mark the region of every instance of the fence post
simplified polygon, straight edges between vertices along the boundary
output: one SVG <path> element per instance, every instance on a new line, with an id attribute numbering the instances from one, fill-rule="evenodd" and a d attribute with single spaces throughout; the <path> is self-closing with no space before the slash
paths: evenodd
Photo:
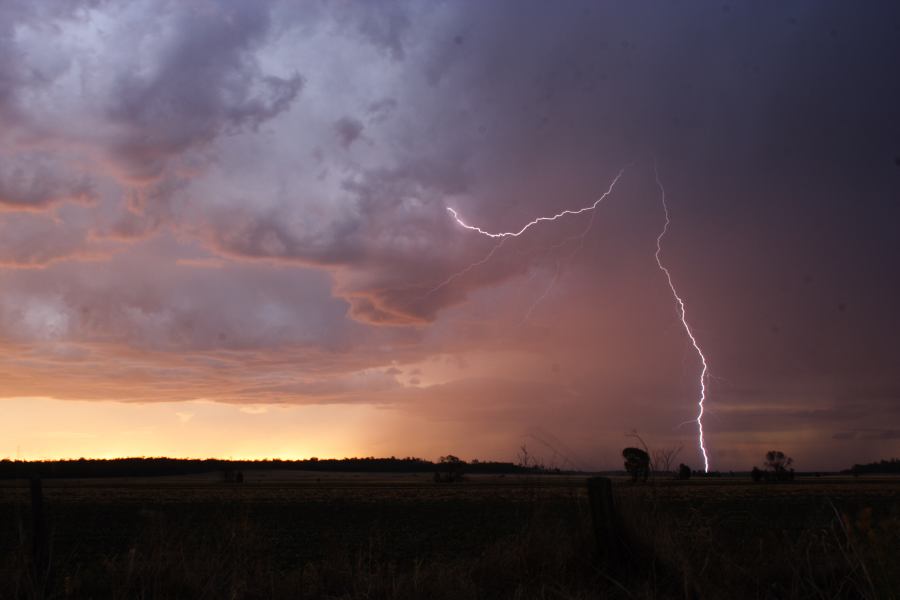
<path id="1" fill-rule="evenodd" d="M 597 548 L 602 562 L 611 568 L 620 563 L 621 559 L 621 552 L 620 535 L 613 497 L 611 479 L 604 477 L 592 477 L 587 480 L 588 493 L 591 515 Z"/>
<path id="2" fill-rule="evenodd" d="M 46 568 L 47 549 L 46 546 L 46 532 L 44 518 L 42 486 L 42 482 L 39 476 L 34 476 L 30 482 L 30 490 L 32 521 L 32 540 L 33 564 L 36 578 L 42 577 Z"/>

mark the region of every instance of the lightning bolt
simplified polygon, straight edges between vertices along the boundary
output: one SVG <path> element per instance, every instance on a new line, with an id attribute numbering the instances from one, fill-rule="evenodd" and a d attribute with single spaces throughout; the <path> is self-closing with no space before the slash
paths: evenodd
<path id="1" fill-rule="evenodd" d="M 697 423 L 699 448 L 704 459 L 704 472 L 709 472 L 709 460 L 704 438 L 703 421 L 709 373 L 707 360 L 687 320 L 685 303 L 678 293 L 673 281 L 671 273 L 661 260 L 662 243 L 671 222 L 663 184 L 660 179 L 656 163 L 654 163 L 654 175 L 661 194 L 661 200 L 665 216 L 665 222 L 663 228 L 657 237 L 655 257 L 658 267 L 665 275 L 669 288 L 676 303 L 680 320 L 683 327 L 702 363 L 702 369 L 699 377 L 700 393 L 697 417 L 692 421 Z M 461 227 L 486 237 L 500 240 L 486 256 L 451 276 L 432 290 L 429 294 L 435 292 L 466 273 L 490 260 L 508 238 L 519 237 L 532 227 L 543 222 L 552 222 L 568 215 L 577 215 L 593 211 L 611 194 L 627 167 L 620 170 L 605 193 L 593 203 L 578 209 L 566 209 L 551 216 L 538 217 L 529 222 L 517 231 L 491 232 L 480 227 L 467 224 L 451 206 L 446 209 Z M 560 265 L 558 260 L 556 271 L 549 287 L 534 303 L 526 316 L 526 321 L 534 309 L 549 293 L 559 276 Z M 595 213 L 583 233 L 566 239 L 552 248 L 558 248 L 571 240 L 581 238 L 575 253 L 581 248 L 585 237 L 592 227 Z"/>
<path id="2" fill-rule="evenodd" d="M 665 223 L 656 240 L 657 247 L 655 257 L 659 269 L 665 274 L 667 282 L 677 306 L 680 319 L 683 327 L 702 363 L 702 369 L 699 377 L 700 395 L 698 402 L 698 414 L 694 420 L 697 424 L 699 448 L 704 459 L 704 472 L 709 473 L 709 461 L 705 445 L 703 425 L 704 406 L 707 392 L 708 366 L 707 360 L 687 320 L 686 315 L 685 303 L 676 290 L 670 271 L 661 261 L 662 241 L 668 230 L 670 223 L 670 216 L 666 199 L 665 189 L 660 179 L 656 163 L 654 163 L 654 173 L 657 185 L 660 191 L 662 204 L 665 216 Z"/>
<path id="3" fill-rule="evenodd" d="M 625 171 L 625 167 L 618 172 L 610 185 L 607 191 L 592 204 L 579 209 L 573 210 L 567 209 L 549 217 L 538 217 L 528 223 L 518 231 L 514 232 L 502 232 L 494 233 L 483 230 L 479 227 L 466 224 L 459 216 L 456 210 L 448 206 L 447 209 L 459 225 L 469 230 L 474 231 L 484 236 L 492 238 L 496 238 L 519 237 L 533 226 L 539 223 L 557 220 L 566 215 L 576 215 L 591 211 L 597 208 L 597 206 L 611 194 L 615 186 Z"/>
<path id="4" fill-rule="evenodd" d="M 499 240 L 484 257 L 472 263 L 463 269 L 454 273 L 431 289 L 419 299 L 423 299 L 437 292 L 457 279 L 489 261 L 509 238 L 520 236 L 533 226 L 541 222 L 554 221 L 568 215 L 577 215 L 593 211 L 611 194 L 627 167 L 623 167 L 612 181 L 606 192 L 591 204 L 576 210 L 567 209 L 549 217 L 539 217 L 529 222 L 518 231 L 502 232 L 495 233 L 484 230 L 479 227 L 469 225 L 460 218 L 456 210 L 451 207 L 447 207 L 447 211 L 451 214 L 456 222 L 462 227 L 486 237 Z M 574 236 L 565 240 L 553 248 L 559 247 L 573 239 L 581 238 L 582 243 L 593 223 L 594 213 L 588 226 L 580 236 Z M 529 311 L 529 316 L 537 304 L 546 297 L 558 276 L 558 272 L 551 285 Z"/>

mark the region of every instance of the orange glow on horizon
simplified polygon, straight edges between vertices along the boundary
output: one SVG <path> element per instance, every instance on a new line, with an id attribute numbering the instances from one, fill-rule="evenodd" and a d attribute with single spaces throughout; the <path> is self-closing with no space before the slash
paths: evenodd
<path id="1" fill-rule="evenodd" d="M 242 460 L 328 458 L 342 458 L 366 454 L 361 443 L 365 438 L 362 425 L 373 416 L 374 408 L 330 405 L 296 406 L 246 406 L 197 401 L 178 403 L 134 404 L 103 401 L 82 402 L 42 398 L 19 397 L 0 400 L 5 416 L 0 425 L 0 458 L 35 460 L 136 457 L 217 458 Z"/>

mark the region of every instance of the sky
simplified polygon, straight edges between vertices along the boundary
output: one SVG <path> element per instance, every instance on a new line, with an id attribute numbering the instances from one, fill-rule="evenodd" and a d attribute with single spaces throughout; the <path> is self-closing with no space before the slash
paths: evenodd
<path id="1" fill-rule="evenodd" d="M 565 2 L 292 2 L 285 0 L 2 0 L 0 18 L 0 458 L 152 456 L 279 458 L 412 455 L 514 460 L 522 446 L 549 466 L 614 469 L 636 430 L 651 448 L 682 448 L 678 461 L 700 468 L 696 423 L 700 365 L 654 254 L 665 217 L 653 165 L 664 187 L 671 220 L 661 251 L 711 370 L 703 423 L 712 470 L 750 469 L 770 449 L 784 450 L 804 470 L 830 469 L 900 455 L 900 235 L 900 5 L 891 2 L 675 3 Z M 541 223 L 502 243 L 460 226 L 447 209 L 489 232 L 517 231 L 534 218 L 592 205 L 616 182 L 595 210 Z"/>

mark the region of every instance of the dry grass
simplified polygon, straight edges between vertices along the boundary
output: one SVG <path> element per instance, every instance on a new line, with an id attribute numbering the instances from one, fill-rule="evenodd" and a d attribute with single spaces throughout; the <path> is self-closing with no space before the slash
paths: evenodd
<path id="1" fill-rule="evenodd" d="M 798 485 L 773 487 L 702 483 L 637 486 L 617 485 L 617 500 L 633 547 L 628 565 L 614 571 L 598 564 L 586 501 L 580 482 L 526 480 L 476 480 L 452 487 L 396 480 L 359 486 L 327 481 L 328 489 L 297 489 L 247 485 L 239 490 L 208 482 L 163 489 L 132 481 L 117 496 L 115 482 L 48 490 L 48 514 L 54 515 L 50 568 L 36 577 L 31 562 L 21 493 L 8 489 L 0 497 L 7 518 L 0 517 L 0 543 L 0 598 L 249 598 L 433 599 L 745 598 L 896 598 L 900 585 L 895 548 L 900 547 L 900 517 L 896 503 L 897 487 L 839 485 L 833 488 Z"/>
<path id="2" fill-rule="evenodd" d="M 639 595 L 653 598 L 677 587 L 685 598 L 731 598 L 826 599 L 846 598 L 891 599 L 900 597 L 900 564 L 891 548 L 900 546 L 900 506 L 896 502 L 896 483 L 882 495 L 873 487 L 855 489 L 847 486 L 811 488 L 803 484 L 728 488 L 724 486 L 695 487 L 693 492 L 701 502 L 675 502 L 665 488 L 631 489 L 620 506 L 634 545 L 655 565 L 650 568 Z M 748 490 L 757 494 L 756 502 Z"/>

